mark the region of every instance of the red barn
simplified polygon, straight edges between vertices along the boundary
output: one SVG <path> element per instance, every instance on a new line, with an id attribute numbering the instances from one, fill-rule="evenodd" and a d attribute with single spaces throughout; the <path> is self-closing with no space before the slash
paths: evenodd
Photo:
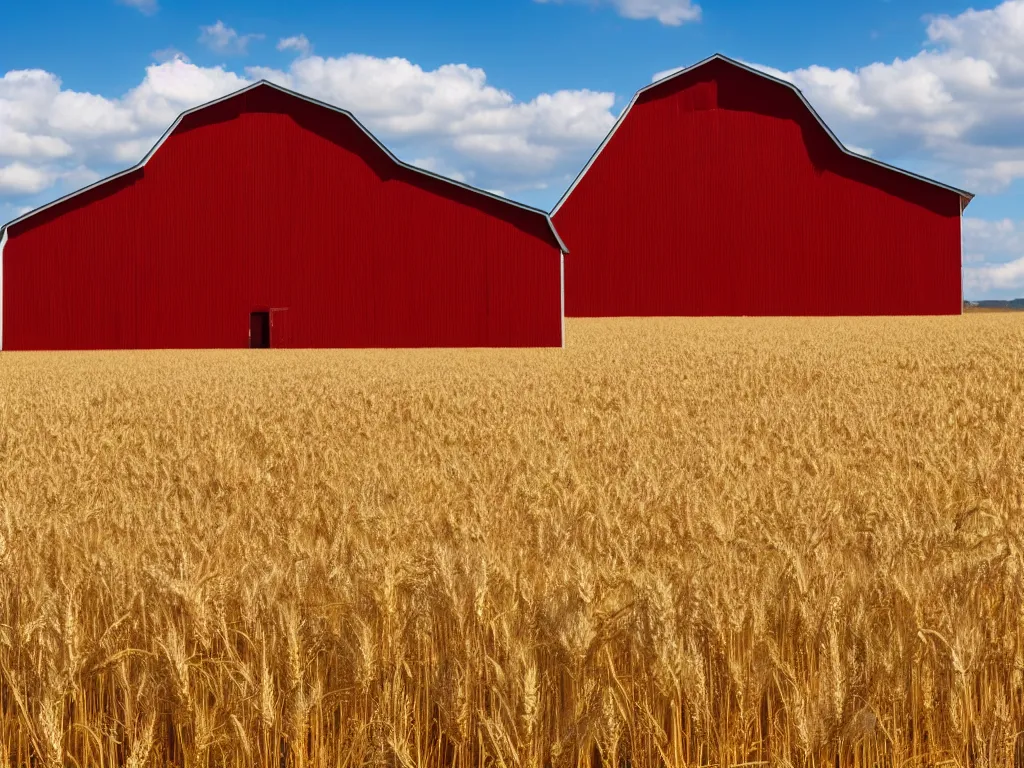
<path id="1" fill-rule="evenodd" d="M 546 213 L 401 163 L 347 112 L 262 81 L 236 93 L 182 114 L 139 165 L 14 220 L 0 230 L 0 348 L 8 350 L 277 347 L 425 347 L 558 346 L 563 343 L 562 243 Z"/>
<path id="2" fill-rule="evenodd" d="M 794 86 L 718 55 L 640 90 L 552 213 L 555 223 L 573 253 L 565 259 L 565 312 L 567 316 L 666 316 L 959 314 L 962 307 L 961 215 L 972 194 L 850 152 L 837 139 Z"/>

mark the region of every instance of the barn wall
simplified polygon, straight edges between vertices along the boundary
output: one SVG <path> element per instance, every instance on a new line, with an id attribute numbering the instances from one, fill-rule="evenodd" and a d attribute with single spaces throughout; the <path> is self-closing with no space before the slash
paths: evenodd
<path id="1" fill-rule="evenodd" d="M 250 310 L 286 307 L 287 347 L 554 346 L 561 345 L 560 256 L 544 217 L 397 166 L 351 119 L 270 88 L 258 88 L 188 116 L 143 168 L 13 226 L 5 255 L 4 348 L 9 349 L 58 349 L 247 347 Z"/>
<path id="2" fill-rule="evenodd" d="M 957 194 L 843 154 L 791 89 L 719 60 L 645 92 L 553 218 L 570 251 L 565 260 L 567 316 L 728 315 L 886 315 L 959 313 L 961 309 L 960 200 Z"/>

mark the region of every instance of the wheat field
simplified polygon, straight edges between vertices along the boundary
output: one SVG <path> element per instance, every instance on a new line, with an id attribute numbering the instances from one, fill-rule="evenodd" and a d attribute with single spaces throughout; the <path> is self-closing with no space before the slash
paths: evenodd
<path id="1" fill-rule="evenodd" d="M 0 355 L 0 766 L 426 766 L 467 768 L 729 766 L 1015 766 L 1024 758 L 1024 315 L 982 313 L 949 318 L 568 320 L 566 350 L 382 351 L 232 351 Z"/>

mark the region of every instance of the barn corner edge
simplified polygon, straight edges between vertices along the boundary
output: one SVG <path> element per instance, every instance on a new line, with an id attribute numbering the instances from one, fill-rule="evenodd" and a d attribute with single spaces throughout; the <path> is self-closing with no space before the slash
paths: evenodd
<path id="1" fill-rule="evenodd" d="M 560 303 L 561 337 L 561 348 L 564 349 L 566 345 L 565 341 L 565 271 L 564 269 L 565 251 L 560 249 Z M 0 261 L 1 266 L 3 261 Z"/>

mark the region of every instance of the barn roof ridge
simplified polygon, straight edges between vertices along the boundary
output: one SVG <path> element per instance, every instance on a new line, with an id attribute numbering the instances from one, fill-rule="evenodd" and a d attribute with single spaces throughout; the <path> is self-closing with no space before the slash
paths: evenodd
<path id="1" fill-rule="evenodd" d="M 558 232 L 549 213 L 541 209 L 530 206 L 402 161 L 348 110 L 306 95 L 262 78 L 232 92 L 182 111 L 141 160 L 132 166 L 92 183 L 24 213 L 0 226 L 0 243 L 6 242 L 9 228 L 79 195 L 98 188 L 143 168 L 173 133 L 186 117 L 260 87 L 268 87 L 344 116 L 350 120 L 399 167 L 494 200 L 544 217 L 555 242 L 563 253 L 569 253 L 568 249 Z"/>
<path id="2" fill-rule="evenodd" d="M 682 68 L 648 84 L 637 90 L 608 133 L 549 213 L 554 216 L 583 178 L 624 121 L 641 95 L 676 78 L 692 72 L 715 61 L 722 61 L 772 82 L 785 86 L 797 94 L 802 103 L 840 150 L 845 154 L 854 158 L 949 191 L 960 195 L 962 202 L 961 212 L 974 197 L 974 193 L 963 190 L 848 149 L 817 112 L 801 90 L 794 84 L 720 53 L 715 53 L 689 66 Z"/>

